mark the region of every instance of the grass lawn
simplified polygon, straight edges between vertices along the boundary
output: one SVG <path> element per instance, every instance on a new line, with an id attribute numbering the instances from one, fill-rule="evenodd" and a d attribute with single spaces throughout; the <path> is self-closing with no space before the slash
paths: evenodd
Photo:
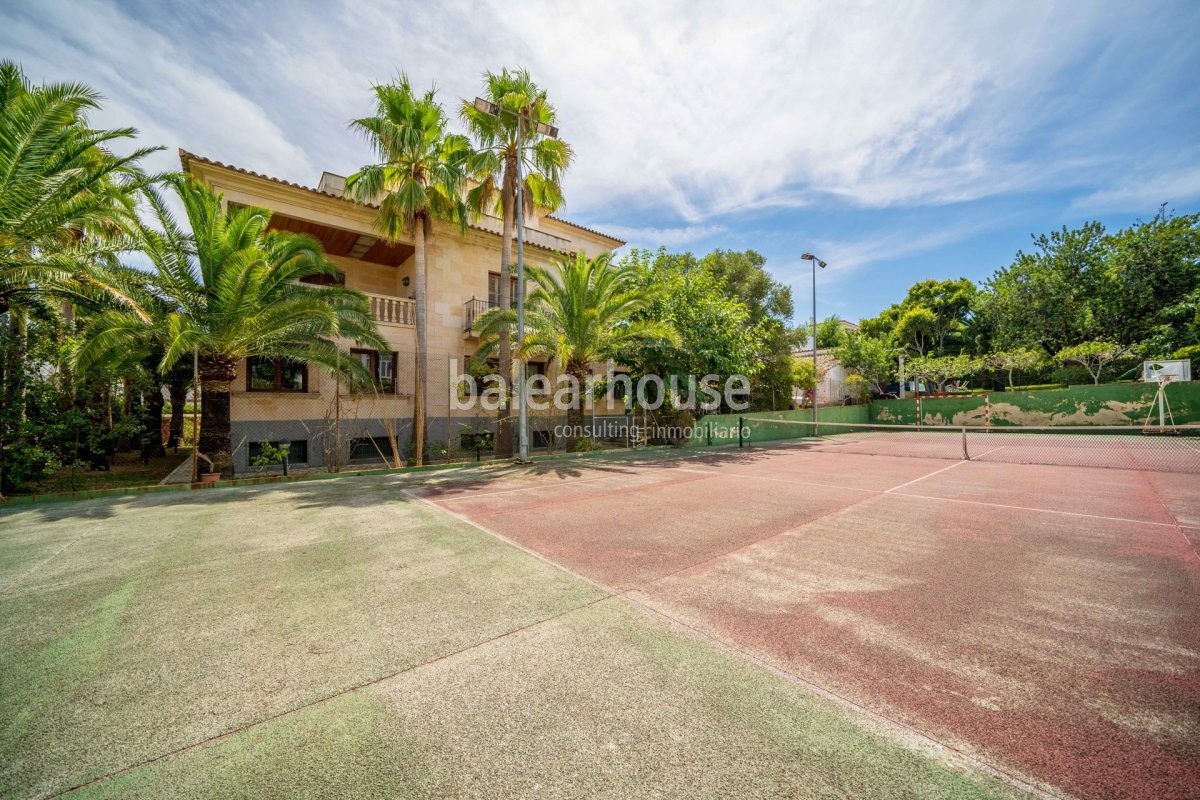
<path id="1" fill-rule="evenodd" d="M 74 797 L 856 797 L 1012 797 L 1008 785 L 877 730 L 800 686 L 402 493 L 407 476 L 381 476 L 287 485 L 66 503 L 0 511 L 0 797 L 52 797 L 77 787 Z"/>

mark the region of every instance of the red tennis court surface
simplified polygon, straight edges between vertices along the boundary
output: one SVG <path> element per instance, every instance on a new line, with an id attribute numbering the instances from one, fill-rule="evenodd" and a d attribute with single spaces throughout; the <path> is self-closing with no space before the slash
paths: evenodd
<path id="1" fill-rule="evenodd" d="M 1082 798 L 1179 798 L 1200 796 L 1200 563 L 1200 479 L 1196 475 L 1114 469 L 949 461 L 857 454 L 830 447 L 792 447 L 646 460 L 562 462 L 484 482 L 453 482 L 423 491 L 432 502 L 660 612 L 844 698 L 1012 773 Z"/>

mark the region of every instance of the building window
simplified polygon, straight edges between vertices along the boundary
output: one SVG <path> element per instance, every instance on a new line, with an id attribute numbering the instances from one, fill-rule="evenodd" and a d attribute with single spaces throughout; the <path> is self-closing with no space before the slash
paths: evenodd
<path id="1" fill-rule="evenodd" d="M 308 462 L 307 440 L 291 440 L 288 451 L 288 459 L 290 464 L 299 464 Z M 262 441 L 249 441 L 248 446 L 248 456 L 251 461 L 262 455 Z M 283 440 L 267 442 L 272 448 L 279 449 Z"/>
<path id="2" fill-rule="evenodd" d="M 364 369 L 371 375 L 375 388 L 386 393 L 397 393 L 397 385 L 395 377 L 398 354 L 394 352 L 380 352 L 367 349 L 351 349 L 351 355 L 361 363 Z"/>
<path id="3" fill-rule="evenodd" d="M 496 272 L 489 272 L 488 281 L 488 296 L 489 306 L 493 308 L 498 308 L 500 304 L 499 291 L 500 293 L 500 274 Z M 515 301 L 517 294 L 517 276 L 510 276 L 510 301 Z"/>
<path id="4" fill-rule="evenodd" d="M 349 455 L 349 461 L 355 462 L 368 461 L 390 460 L 394 457 L 391 442 L 387 436 L 377 436 L 375 437 L 359 437 L 351 440 Z"/>
<path id="5" fill-rule="evenodd" d="M 247 391 L 284 392 L 307 392 L 307 368 L 303 362 L 285 358 L 249 357 L 247 361 Z"/>
<path id="6" fill-rule="evenodd" d="M 322 273 L 317 273 L 300 279 L 301 283 L 323 286 L 345 286 L 345 281 L 344 273 L 336 276 Z"/>
<path id="7" fill-rule="evenodd" d="M 526 374 L 526 382 L 532 392 L 536 392 L 540 394 L 546 394 L 550 393 L 552 389 L 552 385 L 547 377 L 547 366 L 545 363 L 531 362 L 527 362 L 525 366 Z M 546 380 L 539 380 L 534 383 L 534 375 L 541 375 Z"/>

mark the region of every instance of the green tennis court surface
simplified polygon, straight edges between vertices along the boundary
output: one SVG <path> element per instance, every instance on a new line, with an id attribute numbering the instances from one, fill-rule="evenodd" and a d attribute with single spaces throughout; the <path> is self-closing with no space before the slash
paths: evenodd
<path id="1" fill-rule="evenodd" d="M 0 687 L 4 797 L 156 797 L 494 797 L 993 797 L 1034 793 L 1085 797 L 1186 797 L 1199 785 L 1200 675 L 1200 562 L 1187 537 L 1200 531 L 1196 477 L 1187 473 L 865 455 L 824 443 L 546 462 L 537 466 L 356 479 L 68 504 L 0 513 Z"/>
<path id="2" fill-rule="evenodd" d="M 69 503 L 0 514 L 0 797 L 74 797 L 954 797 L 1010 797 L 1016 793 L 968 762 L 861 717 L 787 679 L 402 493 L 401 478 L 342 479 L 269 488 Z M 563 465 L 560 484 L 574 481 Z"/>

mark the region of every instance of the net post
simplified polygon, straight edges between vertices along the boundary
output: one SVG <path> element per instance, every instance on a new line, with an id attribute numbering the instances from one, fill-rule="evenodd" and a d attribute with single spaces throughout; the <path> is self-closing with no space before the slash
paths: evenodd
<path id="1" fill-rule="evenodd" d="M 738 419 L 738 438 L 739 448 L 743 448 L 743 432 L 744 418 L 740 417 Z"/>
<path id="2" fill-rule="evenodd" d="M 971 461 L 968 448 L 967 431 L 966 426 L 961 429 L 962 440 L 963 460 Z"/>
<path id="3" fill-rule="evenodd" d="M 712 422 L 711 417 L 707 423 L 706 429 L 707 437 L 707 446 L 712 446 Z"/>

